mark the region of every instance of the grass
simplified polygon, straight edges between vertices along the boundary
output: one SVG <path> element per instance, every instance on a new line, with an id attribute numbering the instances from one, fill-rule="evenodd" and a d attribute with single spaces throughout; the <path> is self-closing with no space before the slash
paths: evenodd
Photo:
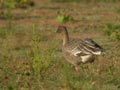
<path id="1" fill-rule="evenodd" d="M 118 2 L 120 0 L 52 0 L 50 1 L 57 2 Z"/>
<path id="2" fill-rule="evenodd" d="M 120 18 L 117 11 L 115 10 L 119 10 L 119 4 L 111 3 L 107 4 L 103 3 L 98 3 L 99 9 L 96 5 L 88 4 L 77 4 L 68 3 L 72 6 L 65 6 L 61 3 L 58 4 L 58 8 L 56 8 L 56 2 L 52 7 L 50 2 L 44 2 L 49 5 L 45 6 L 41 4 L 34 9 L 29 15 L 36 15 L 36 11 L 38 16 L 43 17 L 42 19 L 40 18 L 36 19 L 34 18 L 19 20 L 10 20 L 6 21 L 4 20 L 0 20 L 1 25 L 0 26 L 0 84 L 0 89 L 3 90 L 61 90 L 120 90 L 120 71 L 119 73 L 120 67 L 120 47 L 119 38 L 117 41 L 113 40 L 111 35 L 109 36 L 107 31 L 110 31 L 110 35 L 113 33 L 110 30 L 114 31 L 119 29 Z M 71 37 L 78 38 L 90 37 L 94 39 L 94 40 L 102 45 L 106 52 L 106 54 L 97 58 L 95 62 L 91 64 L 86 64 L 80 65 L 80 72 L 74 72 L 71 65 L 62 57 L 61 52 L 61 40 L 55 37 L 54 35 L 58 25 L 62 24 L 56 20 L 56 9 L 58 9 L 57 11 L 62 11 L 65 7 L 67 12 L 77 21 L 70 21 L 65 23 L 69 30 Z M 104 35 L 105 32 L 108 35 Z M 46 8 L 41 8 L 44 6 Z M 112 5 L 112 8 L 109 7 Z"/>
<path id="3" fill-rule="evenodd" d="M 58 16 L 57 14 L 57 20 L 62 23 L 68 22 L 71 21 L 75 21 L 71 15 L 66 15 L 65 13 L 57 11 L 59 12 L 57 12 Z"/>
<path id="4" fill-rule="evenodd" d="M 3 0 L 5 1 L 1 0 L 0 3 L 0 8 L 26 8 L 34 6 L 34 2 L 31 0 L 10 0 L 12 1 Z"/>

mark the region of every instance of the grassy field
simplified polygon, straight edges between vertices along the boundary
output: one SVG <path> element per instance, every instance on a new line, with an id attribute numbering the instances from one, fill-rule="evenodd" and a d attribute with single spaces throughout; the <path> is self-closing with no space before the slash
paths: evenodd
<path id="1" fill-rule="evenodd" d="M 36 0 L 36 6 L 32 8 L 24 9 L 18 9 L 20 8 L 10 10 L 6 9 L 5 10 L 1 9 L 0 16 L 0 90 L 120 90 L 120 35 L 119 31 L 120 27 L 120 2 L 116 3 L 99 2 L 91 3 L 78 3 L 74 2 L 70 3 L 64 3 L 48 2 L 47 0 L 43 1 Z M 59 36 L 58 38 L 56 32 L 58 25 L 64 25 L 68 27 L 70 36 L 74 38 L 82 38 L 89 37 L 93 39 L 101 45 L 105 50 L 105 55 L 98 57 L 94 63 L 88 64 L 80 65 L 80 72 L 75 72 L 70 64 L 62 57 L 61 52 L 61 41 Z M 65 14 L 60 16 L 68 15 L 73 19 L 68 19 L 64 22 L 60 22 L 57 17 L 59 16 L 57 12 L 61 12 Z"/>

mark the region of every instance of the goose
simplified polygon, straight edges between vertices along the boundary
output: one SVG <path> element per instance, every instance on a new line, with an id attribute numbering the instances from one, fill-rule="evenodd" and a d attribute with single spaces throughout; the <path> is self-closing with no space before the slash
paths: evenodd
<path id="1" fill-rule="evenodd" d="M 63 41 L 62 45 L 63 43 L 62 48 L 62 52 L 65 59 L 71 64 L 72 64 L 75 71 L 79 71 L 79 67 L 78 69 L 79 64 L 84 63 L 92 62 L 94 61 L 96 56 L 99 55 L 101 55 L 103 51 L 103 48 L 94 41 L 93 40 L 89 38 L 79 39 L 73 38 L 69 38 L 68 32 L 66 26 L 58 26 L 58 28 L 56 32 L 61 34 L 62 36 L 62 41 Z"/>

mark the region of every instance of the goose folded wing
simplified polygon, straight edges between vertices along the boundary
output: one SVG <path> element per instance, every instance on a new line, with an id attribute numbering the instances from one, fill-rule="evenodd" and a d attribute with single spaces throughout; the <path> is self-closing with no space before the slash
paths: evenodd
<path id="1" fill-rule="evenodd" d="M 92 39 L 86 38 L 85 40 L 84 38 L 84 43 L 85 41 L 86 45 L 92 46 L 90 47 L 96 48 L 102 50 L 104 49 L 94 41 Z"/>
<path id="2" fill-rule="evenodd" d="M 103 48 L 100 46 L 95 42 L 91 39 L 87 39 L 89 38 L 85 39 L 84 38 L 83 48 L 84 48 L 93 54 L 98 55 L 102 54 L 100 53 L 103 52 Z"/>
<path id="3" fill-rule="evenodd" d="M 92 54 L 91 53 L 86 51 L 84 48 L 80 48 L 80 46 L 77 46 L 70 51 L 68 51 L 71 55 L 78 56 L 83 56 L 88 54 Z"/>

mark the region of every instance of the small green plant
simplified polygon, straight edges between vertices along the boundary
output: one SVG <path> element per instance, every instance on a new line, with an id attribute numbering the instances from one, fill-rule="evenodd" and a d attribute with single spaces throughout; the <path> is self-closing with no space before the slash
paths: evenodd
<path id="1" fill-rule="evenodd" d="M 16 7 L 25 8 L 26 8 L 30 6 L 34 6 L 34 2 L 31 0 L 16 0 Z"/>
<path id="2" fill-rule="evenodd" d="M 62 12 L 59 12 L 58 10 L 57 15 L 57 20 L 62 23 L 69 22 L 69 21 L 73 21 L 74 20 L 72 16 L 68 14 L 66 14 Z"/>
<path id="3" fill-rule="evenodd" d="M 113 33 L 109 36 L 114 40 L 115 40 L 119 41 L 120 39 L 120 35 L 118 31 L 114 31 L 116 32 L 111 32 Z"/>
<path id="4" fill-rule="evenodd" d="M 106 72 L 112 75 L 114 74 L 112 73 L 116 70 L 115 69 L 113 65 L 110 65 L 107 69 L 106 67 Z"/>
<path id="5" fill-rule="evenodd" d="M 29 6 L 34 6 L 34 2 L 31 0 L 1 0 L 0 3 L 0 7 L 5 8 L 17 8 L 15 7 L 21 8 L 25 8 Z"/>

